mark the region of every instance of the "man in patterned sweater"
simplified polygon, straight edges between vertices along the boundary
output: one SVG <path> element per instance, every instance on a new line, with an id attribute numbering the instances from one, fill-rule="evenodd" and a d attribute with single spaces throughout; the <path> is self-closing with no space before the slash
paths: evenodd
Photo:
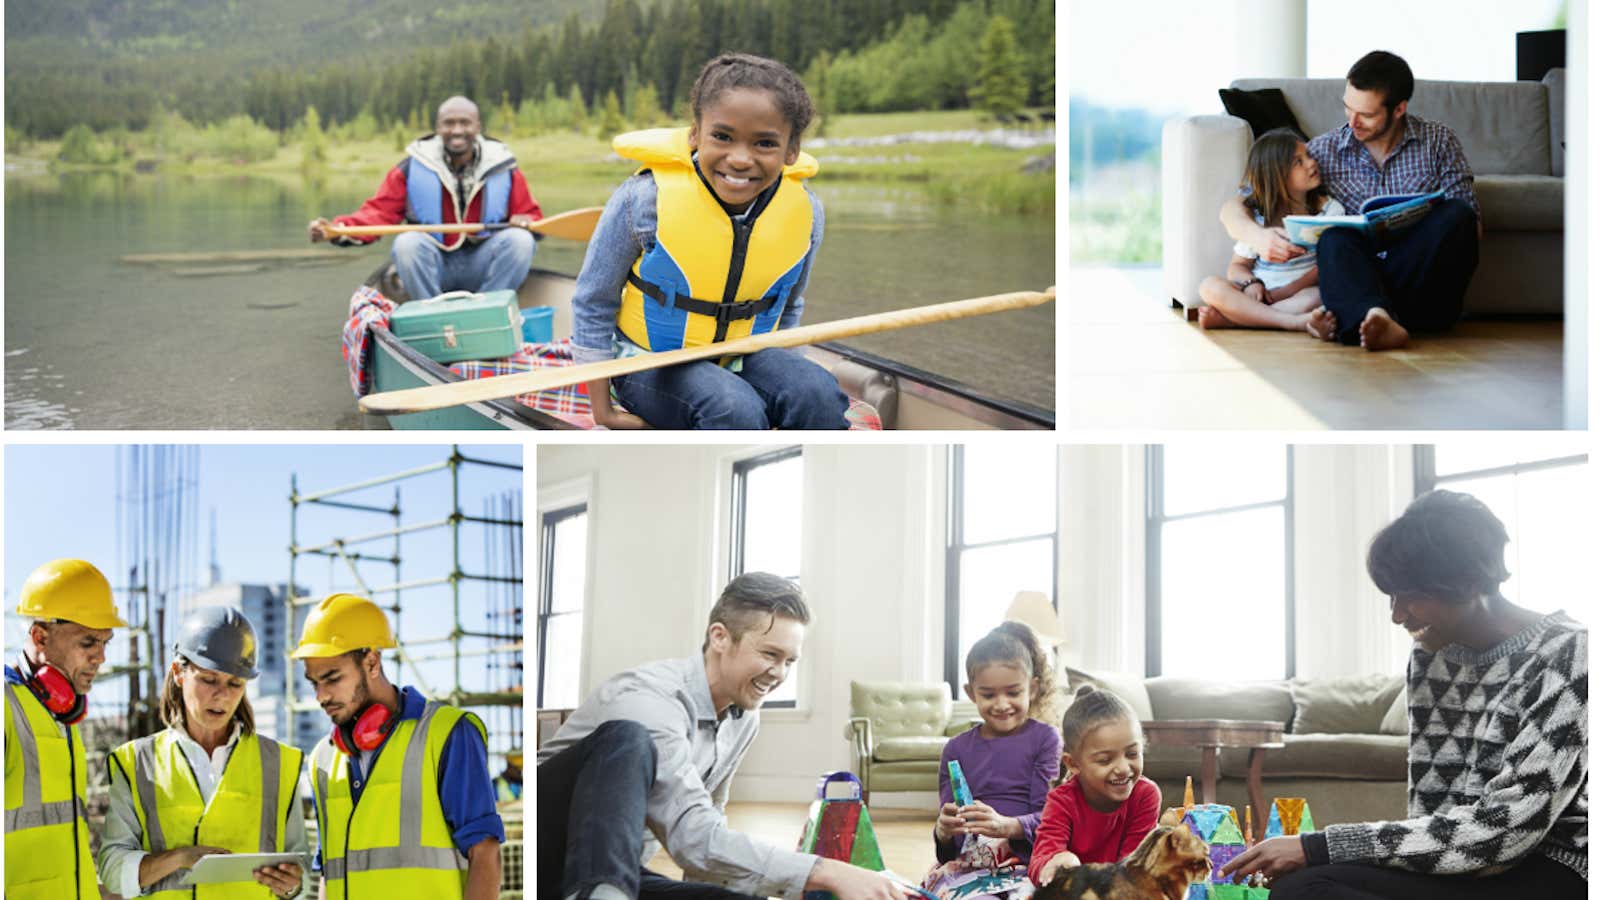
<path id="1" fill-rule="evenodd" d="M 1510 576 L 1504 565 L 1505 528 L 1483 503 L 1465 494 L 1436 490 L 1421 497 L 1373 539 L 1367 562 L 1371 578 L 1391 598 L 1392 622 L 1406 628 L 1416 642 L 1406 673 L 1410 724 L 1408 818 L 1402 821 L 1332 825 L 1322 832 L 1266 840 L 1224 866 L 1225 876 L 1261 871 L 1271 879 L 1273 900 L 1317 900 L 1579 898 L 1587 894 L 1587 629 L 1559 611 L 1543 616 L 1509 603 L 1498 588 Z"/>

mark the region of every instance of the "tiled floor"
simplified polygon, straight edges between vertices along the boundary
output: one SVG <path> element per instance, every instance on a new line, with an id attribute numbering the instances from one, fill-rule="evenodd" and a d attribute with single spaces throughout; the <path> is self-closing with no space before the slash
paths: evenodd
<path id="1" fill-rule="evenodd" d="M 1240 330 L 1204 331 L 1161 300 L 1159 269 L 1074 268 L 1068 280 L 1067 426 L 1072 428 L 1477 429 L 1545 429 L 1562 427 L 1562 323 L 1558 321 L 1465 321 L 1447 334 L 1420 338 L 1403 350 L 1374 354 L 1285 332 Z"/>

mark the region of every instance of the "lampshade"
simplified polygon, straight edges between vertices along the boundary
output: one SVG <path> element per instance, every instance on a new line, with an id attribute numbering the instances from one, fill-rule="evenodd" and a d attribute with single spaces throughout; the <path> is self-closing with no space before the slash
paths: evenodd
<path id="1" fill-rule="evenodd" d="M 1020 622 L 1027 625 L 1041 638 L 1053 646 L 1063 643 L 1066 639 L 1055 609 L 1051 605 L 1046 595 L 1038 591 L 1019 591 L 1004 616 L 1005 620 Z"/>

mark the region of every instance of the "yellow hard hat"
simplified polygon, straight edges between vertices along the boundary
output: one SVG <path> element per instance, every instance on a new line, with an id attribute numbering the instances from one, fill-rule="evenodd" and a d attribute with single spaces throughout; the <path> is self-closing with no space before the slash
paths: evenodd
<path id="1" fill-rule="evenodd" d="M 523 753 L 519 749 L 505 753 L 505 759 L 511 765 L 521 767 L 523 763 Z"/>
<path id="2" fill-rule="evenodd" d="M 58 559 L 44 564 L 32 572 L 23 585 L 16 614 L 29 619 L 70 621 L 91 629 L 108 629 L 128 626 L 117 614 L 110 584 L 103 574 L 88 562 L 77 559 Z"/>
<path id="3" fill-rule="evenodd" d="M 382 610 L 369 599 L 346 593 L 335 593 L 326 597 L 311 610 L 304 625 L 300 641 L 290 657 L 298 659 L 334 657 L 354 650 L 392 648 L 397 646 L 387 618 Z"/>

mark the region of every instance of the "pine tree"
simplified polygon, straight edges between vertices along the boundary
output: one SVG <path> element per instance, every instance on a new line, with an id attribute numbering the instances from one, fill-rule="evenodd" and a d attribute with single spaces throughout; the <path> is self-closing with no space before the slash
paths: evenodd
<path id="1" fill-rule="evenodd" d="M 619 101 L 615 91 L 608 91 L 605 98 L 603 111 L 597 131 L 597 138 L 608 141 L 617 134 L 621 133 L 626 126 L 622 114 Z"/>
<path id="2" fill-rule="evenodd" d="M 1013 25 L 1010 20 L 1002 16 L 992 16 L 989 21 L 979 48 L 978 70 L 975 84 L 969 90 L 969 97 L 975 105 L 997 118 L 1013 114 L 1021 110 L 1027 99 L 1027 81 L 1025 75 L 1025 61 L 1017 50 Z"/>

